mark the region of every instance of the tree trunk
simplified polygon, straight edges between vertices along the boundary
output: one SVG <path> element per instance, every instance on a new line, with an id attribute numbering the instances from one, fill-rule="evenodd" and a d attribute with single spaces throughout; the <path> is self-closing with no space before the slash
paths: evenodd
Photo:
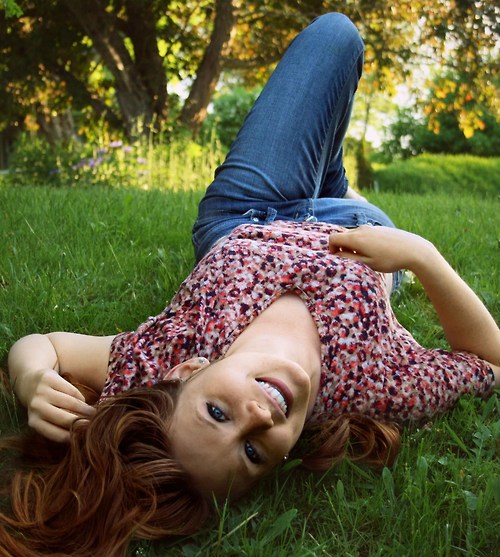
<path id="1" fill-rule="evenodd" d="M 159 54 L 156 30 L 156 17 L 152 9 L 152 3 L 141 0 L 125 0 L 127 18 L 125 29 L 133 44 L 135 57 L 135 66 L 151 101 L 154 115 L 156 121 L 152 123 L 153 127 L 161 128 L 161 123 L 168 117 L 167 78 L 162 58 Z"/>
<path id="2" fill-rule="evenodd" d="M 105 5 L 99 0 L 64 0 L 80 25 L 92 40 L 94 47 L 113 76 L 115 81 L 117 99 L 122 113 L 126 129 L 129 136 L 134 136 L 148 129 L 153 117 L 153 107 L 147 91 L 142 82 L 139 73 L 130 56 L 118 27 L 117 17 L 113 14 L 105 10 Z"/>
<path id="3" fill-rule="evenodd" d="M 234 21 L 234 8 L 232 0 L 216 0 L 214 28 L 208 45 L 199 67 L 188 97 L 185 102 L 180 115 L 180 121 L 192 129 L 195 133 L 207 115 L 207 108 L 220 76 L 222 69 L 221 61 L 229 44 Z"/>
<path id="4" fill-rule="evenodd" d="M 36 110 L 36 119 L 41 131 L 52 145 L 56 145 L 62 142 L 66 142 L 77 137 L 71 110 L 66 110 L 63 112 L 53 114 L 50 109 L 37 103 Z"/>

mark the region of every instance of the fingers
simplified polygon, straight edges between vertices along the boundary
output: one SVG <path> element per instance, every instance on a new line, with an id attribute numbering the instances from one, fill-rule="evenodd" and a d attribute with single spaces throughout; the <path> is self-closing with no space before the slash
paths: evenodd
<path id="1" fill-rule="evenodd" d="M 54 405 L 47 401 L 34 400 L 33 404 L 28 412 L 28 425 L 36 431 L 46 437 L 57 442 L 66 442 L 69 438 L 69 431 L 73 423 L 77 419 L 90 417 L 96 410 L 90 407 L 90 412 L 86 408 L 82 413 L 81 409 L 70 411 Z M 72 406 L 70 401 L 66 400 L 62 403 L 68 406 Z"/>
<path id="2" fill-rule="evenodd" d="M 74 417 L 90 417 L 95 413 L 95 409 L 80 400 L 75 399 L 73 396 L 55 390 L 53 389 L 45 388 L 40 390 L 33 398 L 30 406 L 33 411 L 38 412 L 42 411 L 51 407 L 57 408 Z"/>
<path id="3" fill-rule="evenodd" d="M 92 406 L 86 404 L 85 399 L 81 392 L 75 387 L 56 373 L 45 374 L 44 381 L 39 383 L 38 387 L 33 397 L 31 406 L 32 408 L 41 402 L 42 404 L 45 402 L 51 405 L 75 414 L 77 416 L 87 417 L 92 416 L 95 410 Z"/>
<path id="4" fill-rule="evenodd" d="M 78 418 L 89 418 L 96 412 L 93 407 L 85 403 L 83 395 L 72 385 L 62 378 L 55 372 L 44 373 L 34 392 L 28 407 L 28 424 L 39 433 L 50 439 L 59 442 L 67 441 L 69 437 L 69 430 L 73 422 Z"/>
<path id="5" fill-rule="evenodd" d="M 28 421 L 28 425 L 38 433 L 47 438 L 53 441 L 61 443 L 68 442 L 70 435 L 69 428 L 65 428 L 55 425 L 52 423 L 34 418 L 30 417 Z"/>
<path id="6" fill-rule="evenodd" d="M 364 225 L 358 228 L 346 230 L 345 232 L 334 232 L 329 235 L 329 249 L 332 254 L 336 254 L 343 255 L 347 257 L 351 254 L 356 254 L 354 255 L 362 254 L 363 237 L 364 235 L 359 233 L 373 230 L 373 227 L 368 225 Z"/>
<path id="7" fill-rule="evenodd" d="M 370 266 L 373 270 L 386 273 L 390 273 L 405 268 L 411 268 L 416 260 L 418 263 L 419 255 L 427 242 L 421 237 L 406 231 L 389 227 L 364 225 L 354 229 L 350 229 L 340 233 L 331 233 L 329 237 L 329 246 L 331 253 L 362 262 Z"/>
<path id="8" fill-rule="evenodd" d="M 77 388 L 62 377 L 56 372 L 52 373 L 48 373 L 45 377 L 45 384 L 56 391 L 59 391 L 68 395 L 75 399 L 80 401 L 85 402 L 85 399 L 83 395 Z"/>
<path id="9" fill-rule="evenodd" d="M 40 434 L 49 439 L 56 442 L 61 443 L 67 443 L 70 438 L 70 427 L 66 428 L 59 426 L 49 422 L 39 420 L 41 421 L 34 421 L 32 425 L 32 423 L 28 422 L 31 427 Z M 76 419 L 75 417 L 73 421 Z"/>
<path id="10" fill-rule="evenodd" d="M 380 226 L 363 225 L 355 229 L 350 229 L 341 233 L 331 233 L 329 237 L 329 247 L 332 254 L 363 263 L 367 265 L 376 271 L 389 273 L 402 268 L 401 262 L 406 257 L 401 255 L 401 249 L 398 243 L 395 230 Z"/>

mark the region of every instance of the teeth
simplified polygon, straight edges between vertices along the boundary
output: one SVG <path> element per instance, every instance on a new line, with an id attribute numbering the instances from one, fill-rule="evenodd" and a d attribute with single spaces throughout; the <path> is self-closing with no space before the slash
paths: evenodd
<path id="1" fill-rule="evenodd" d="M 285 399 L 281 392 L 274 386 L 264 381 L 258 380 L 258 382 L 265 391 L 271 395 L 273 399 L 277 402 L 284 414 L 286 415 L 288 411 L 288 407 Z"/>

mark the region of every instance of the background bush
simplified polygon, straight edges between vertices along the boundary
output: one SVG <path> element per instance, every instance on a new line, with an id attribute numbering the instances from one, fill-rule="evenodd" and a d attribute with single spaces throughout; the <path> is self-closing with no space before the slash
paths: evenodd
<path id="1" fill-rule="evenodd" d="M 10 162 L 9 172 L 5 176 L 6 182 L 14 186 L 46 186 L 71 187 L 78 186 L 137 187 L 144 189 L 189 189 L 207 186 L 212 176 L 212 169 L 222 160 L 222 152 L 214 142 L 203 147 L 189 138 L 180 135 L 168 143 L 158 142 L 154 145 L 145 141 L 132 144 L 127 144 L 120 140 L 98 140 L 94 143 L 80 143 L 76 141 L 53 144 L 34 135 L 25 134 L 16 142 Z"/>
<path id="2" fill-rule="evenodd" d="M 216 138 L 225 150 L 229 149 L 237 134 L 246 116 L 252 107 L 261 90 L 261 86 L 250 89 L 239 86 L 223 91 L 214 96 L 211 111 L 204 122 L 202 127 L 201 136 L 204 142 L 212 140 Z"/>

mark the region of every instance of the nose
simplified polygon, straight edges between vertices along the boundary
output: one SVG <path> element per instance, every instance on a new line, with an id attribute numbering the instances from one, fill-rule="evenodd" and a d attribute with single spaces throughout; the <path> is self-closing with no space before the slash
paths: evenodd
<path id="1" fill-rule="evenodd" d="M 254 400 L 250 400 L 245 403 L 245 410 L 244 417 L 246 426 L 250 430 L 263 430 L 268 429 L 274 426 L 274 423 L 270 409 Z"/>

